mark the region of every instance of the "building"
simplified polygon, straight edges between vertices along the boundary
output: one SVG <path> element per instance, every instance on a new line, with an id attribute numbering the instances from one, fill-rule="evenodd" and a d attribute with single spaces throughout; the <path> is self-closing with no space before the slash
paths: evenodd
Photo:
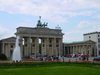
<path id="1" fill-rule="evenodd" d="M 77 54 L 75 55 L 82 54 L 83 54 L 91 56 L 96 56 L 96 45 L 95 47 L 96 42 L 89 40 L 85 41 L 81 41 L 69 43 L 64 43 L 64 55 L 74 55 Z"/>
<path id="2" fill-rule="evenodd" d="M 23 57 L 29 57 L 33 56 L 35 57 L 40 55 L 44 56 L 45 55 L 51 56 L 54 55 L 58 56 L 56 55 L 62 55 L 62 43 L 63 35 L 65 34 L 63 34 L 61 29 L 58 27 L 55 29 L 51 29 L 47 27 L 47 24 L 49 24 L 44 22 L 43 25 L 41 21 L 42 20 L 38 20 L 37 25 L 38 26 L 34 28 L 30 27 L 19 27 L 17 28 L 17 32 L 15 34 L 21 38 L 19 39 L 23 39 L 24 45 L 24 50 L 21 50 L 22 56 Z M 41 45 L 41 51 L 38 50 L 40 50 L 39 47 L 39 41 Z M 23 45 L 22 43 L 21 45 Z"/>
<path id="3" fill-rule="evenodd" d="M 15 35 L 20 37 L 20 41 L 19 46 L 20 44 L 21 53 L 22 57 L 36 57 L 41 55 L 42 56 L 46 55 L 50 56 L 54 55 L 58 56 L 73 54 L 79 54 L 79 53 L 83 54 L 87 54 L 92 56 L 96 56 L 100 55 L 100 32 L 96 32 L 84 34 L 84 41 L 75 42 L 69 43 L 65 43 L 63 44 L 62 42 L 64 33 L 62 33 L 62 31 L 60 27 L 58 25 L 55 29 L 51 29 L 47 27 L 48 23 L 43 23 L 41 22 L 41 18 L 40 18 L 37 23 L 37 26 L 33 28 L 34 27 L 20 27 L 16 28 L 17 30 L 15 34 Z M 6 54 L 5 55 L 9 58 L 11 58 L 12 54 L 13 51 L 15 46 L 15 42 L 16 38 L 15 37 L 12 37 L 8 38 L 0 40 L 0 53 Z"/>
<path id="4" fill-rule="evenodd" d="M 44 22 L 43 25 L 41 21 L 42 20 L 38 20 L 37 27 L 31 28 L 33 27 L 18 27 L 17 29 L 17 33 L 16 31 L 15 35 L 20 37 L 20 44 L 22 57 L 29 57 L 33 56 L 35 57 L 40 55 L 42 56 L 46 55 L 50 56 L 54 55 L 58 56 L 61 55 L 59 56 L 63 55 L 62 46 L 62 41 L 63 37 L 64 33 L 63 35 L 61 28 L 60 30 L 60 27 L 56 27 L 55 29 L 51 29 L 47 27 L 47 24 L 49 24 Z M 0 41 L 1 49 L 1 53 L 7 54 L 6 55 L 9 59 L 12 55 L 12 51 L 13 52 L 15 46 L 15 42 L 16 38 L 15 37 L 11 37 L 11 38 L 4 39 Z M 41 44 L 41 52 L 40 49 L 39 44 Z"/>
<path id="5" fill-rule="evenodd" d="M 0 51 L 1 49 L 0 53 L 4 54 L 9 58 L 11 58 L 15 45 L 16 38 L 14 37 L 10 37 L 5 39 L 0 40 Z"/>
<path id="6" fill-rule="evenodd" d="M 97 54 L 97 56 L 100 56 L 100 32 L 91 32 L 93 33 L 89 33 L 83 34 L 84 38 L 84 40 L 91 40 L 96 42 Z"/>

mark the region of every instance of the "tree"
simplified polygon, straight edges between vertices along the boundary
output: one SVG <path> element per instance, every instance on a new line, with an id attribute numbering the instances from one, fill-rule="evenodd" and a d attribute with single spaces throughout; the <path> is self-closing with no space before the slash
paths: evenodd
<path id="1" fill-rule="evenodd" d="M 7 60 L 7 58 L 5 54 L 0 54 L 0 60 Z"/>

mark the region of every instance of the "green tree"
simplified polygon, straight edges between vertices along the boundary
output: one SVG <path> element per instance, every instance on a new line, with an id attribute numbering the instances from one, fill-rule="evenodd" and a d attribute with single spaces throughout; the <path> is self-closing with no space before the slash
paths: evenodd
<path id="1" fill-rule="evenodd" d="M 5 54 L 0 54 L 0 60 L 7 60 L 7 58 Z"/>

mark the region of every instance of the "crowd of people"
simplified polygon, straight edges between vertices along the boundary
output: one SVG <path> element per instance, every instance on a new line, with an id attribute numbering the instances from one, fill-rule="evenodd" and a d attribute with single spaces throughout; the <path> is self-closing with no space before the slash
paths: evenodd
<path id="1" fill-rule="evenodd" d="M 53 55 L 52 56 L 44 55 L 43 56 L 39 55 L 41 56 L 31 57 L 33 59 L 35 59 L 35 58 L 40 60 L 41 61 L 47 61 L 60 60 L 60 58 L 63 56 L 59 56 Z M 70 58 L 78 58 L 80 60 L 87 60 L 88 62 L 89 56 L 90 55 L 80 54 L 68 54 L 70 55 L 66 55 L 63 57 Z M 30 58 L 30 57 L 26 57 L 29 58 Z"/>
<path id="2" fill-rule="evenodd" d="M 43 55 L 45 56 L 36 57 L 41 61 L 48 61 L 59 60 L 59 56 L 54 56 L 56 55 L 51 56 Z"/>
<path id="3" fill-rule="evenodd" d="M 87 60 L 88 62 L 89 55 L 87 54 L 88 55 L 84 54 L 68 54 L 70 55 L 65 55 L 65 57 L 71 58 L 72 57 L 73 58 L 78 57 L 80 61 L 81 60 Z"/>

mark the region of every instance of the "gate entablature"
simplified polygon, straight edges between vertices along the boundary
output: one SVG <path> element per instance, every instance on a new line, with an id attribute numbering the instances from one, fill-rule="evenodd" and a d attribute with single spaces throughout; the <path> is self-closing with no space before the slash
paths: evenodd
<path id="1" fill-rule="evenodd" d="M 36 28 L 24 27 L 19 27 L 18 26 L 17 31 L 15 34 L 20 36 L 24 36 L 37 37 L 55 37 L 59 38 L 57 37 L 62 38 L 63 34 L 64 35 L 61 31 L 63 30 L 56 29 L 42 28 L 34 27 Z"/>

